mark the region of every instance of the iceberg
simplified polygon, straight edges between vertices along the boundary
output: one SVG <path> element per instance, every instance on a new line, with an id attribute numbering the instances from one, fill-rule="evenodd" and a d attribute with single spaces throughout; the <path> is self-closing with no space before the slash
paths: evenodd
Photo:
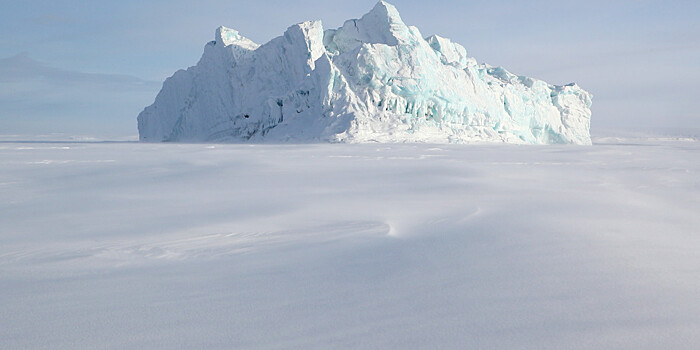
<path id="1" fill-rule="evenodd" d="M 461 45 L 436 35 L 425 38 L 416 27 L 406 25 L 393 5 L 381 0 L 371 11 L 360 18 L 346 21 L 341 28 L 324 30 L 320 21 L 309 21 L 290 26 L 284 34 L 260 46 L 235 30 L 224 27 L 216 29 L 215 40 L 206 44 L 201 58 L 195 66 L 177 72 L 165 81 L 153 104 L 145 108 L 137 118 L 140 141 L 149 142 L 346 142 L 350 143 L 379 142 L 480 143 L 488 142 L 534 144 L 570 143 L 575 144 L 590 144 L 591 95 L 575 84 L 559 86 L 525 76 L 518 76 L 503 68 L 478 63 Z"/>

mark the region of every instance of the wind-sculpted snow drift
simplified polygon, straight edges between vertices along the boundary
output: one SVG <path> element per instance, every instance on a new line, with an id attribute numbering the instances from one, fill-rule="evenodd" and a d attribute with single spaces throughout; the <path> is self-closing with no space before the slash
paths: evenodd
<path id="1" fill-rule="evenodd" d="M 497 142 L 542 144 L 557 143 L 590 144 L 591 95 L 576 85 L 554 86 L 540 80 L 513 74 L 502 68 L 477 63 L 462 46 L 435 35 L 424 39 L 418 29 L 404 24 L 394 6 L 382 1 L 361 18 L 347 21 L 341 28 L 324 31 L 320 21 L 303 22 L 289 27 L 284 35 L 260 46 L 231 29 L 220 27 L 216 32 L 216 40 L 208 43 L 198 64 L 186 70 L 180 70 L 166 80 L 153 105 L 146 108 L 137 118 L 141 141 L 309 142 L 429 142 L 444 143 Z"/>

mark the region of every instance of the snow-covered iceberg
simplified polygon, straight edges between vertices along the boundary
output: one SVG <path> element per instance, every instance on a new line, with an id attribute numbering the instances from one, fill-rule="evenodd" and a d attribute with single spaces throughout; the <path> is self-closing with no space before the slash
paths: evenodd
<path id="1" fill-rule="evenodd" d="M 539 144 L 560 143 L 590 144 L 591 95 L 574 84 L 556 86 L 537 79 L 512 74 L 503 68 L 477 63 L 461 45 L 436 35 L 424 38 L 416 27 L 404 24 L 396 8 L 382 0 L 362 18 L 346 21 L 341 28 L 324 30 L 320 21 L 305 22 L 289 27 L 284 34 L 260 46 L 232 29 L 221 27 L 216 30 L 215 40 L 208 43 L 198 65 L 177 72 L 166 80 L 154 103 L 137 116 L 141 141 L 284 142 L 423 142 L 448 143 L 498 142 Z"/>

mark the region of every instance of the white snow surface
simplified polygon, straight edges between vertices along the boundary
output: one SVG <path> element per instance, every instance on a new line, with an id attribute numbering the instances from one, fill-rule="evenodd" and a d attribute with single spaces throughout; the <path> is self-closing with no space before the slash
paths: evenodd
<path id="1" fill-rule="evenodd" d="M 633 349 L 700 349 L 700 142 L 692 139 L 630 139 L 598 138 L 593 146 L 559 146 L 396 144 L 215 145 L 208 144 L 32 142 L 0 144 L 0 344 L 3 349 Z"/>
<path id="2" fill-rule="evenodd" d="M 141 141 L 272 142 L 341 142 L 356 143 L 375 142 L 390 143 L 403 142 L 470 143 L 497 142 L 542 144 L 559 143 L 590 144 L 591 95 L 574 84 L 555 86 L 540 80 L 512 74 L 503 68 L 477 63 L 462 46 L 438 35 L 424 38 L 416 27 L 405 25 L 394 5 L 381 1 L 362 18 L 346 21 L 341 28 L 324 31 L 320 21 L 303 22 L 289 27 L 284 35 L 260 46 L 231 29 L 223 27 L 217 29 L 214 41 L 207 44 L 198 65 L 177 72 L 166 80 L 153 105 L 146 108 L 137 118 Z"/>

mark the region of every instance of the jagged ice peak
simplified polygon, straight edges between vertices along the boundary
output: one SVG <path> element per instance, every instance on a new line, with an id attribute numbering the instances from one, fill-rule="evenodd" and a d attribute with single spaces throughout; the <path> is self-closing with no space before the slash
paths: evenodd
<path id="1" fill-rule="evenodd" d="M 479 63 L 460 45 L 437 35 L 424 38 L 416 27 L 405 25 L 394 5 L 381 1 L 362 18 L 347 20 L 341 28 L 324 30 L 320 21 L 303 22 L 289 27 L 284 34 L 262 45 L 258 45 L 235 30 L 224 27 L 216 29 L 215 40 L 208 43 L 197 65 L 177 72 L 166 80 L 154 103 L 137 117 L 141 141 L 260 142 L 414 142 L 459 143 L 495 142 L 540 144 L 557 143 L 590 144 L 591 95 L 574 84 L 558 86 L 524 76 L 515 75 L 502 68 Z"/>

